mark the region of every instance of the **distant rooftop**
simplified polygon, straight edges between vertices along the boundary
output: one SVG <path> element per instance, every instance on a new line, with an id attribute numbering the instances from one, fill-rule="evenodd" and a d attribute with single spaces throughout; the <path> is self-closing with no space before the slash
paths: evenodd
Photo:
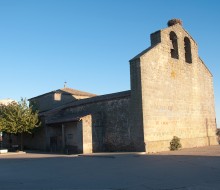
<path id="1" fill-rule="evenodd" d="M 48 114 L 59 111 L 63 109 L 65 109 L 69 107 L 75 107 L 83 105 L 95 103 L 105 101 L 109 101 L 109 100 L 125 98 L 130 97 L 131 91 L 129 90 L 127 91 L 117 92 L 115 93 L 102 95 L 88 98 L 82 99 L 63 105 L 60 106 L 51 110 L 40 113 L 43 115 Z"/>
<path id="2" fill-rule="evenodd" d="M 46 93 L 43 94 L 29 99 L 29 100 L 37 98 L 51 93 L 64 93 L 62 92 L 69 94 L 79 96 L 84 96 L 93 97 L 98 95 L 87 92 L 77 90 L 70 88 L 65 87 L 60 89 L 59 89 Z"/>
<path id="3" fill-rule="evenodd" d="M 59 90 L 75 95 L 88 96 L 91 97 L 96 96 L 98 95 L 94 94 L 82 91 L 77 90 L 70 88 L 64 87 L 66 88 L 59 89 L 58 92 Z"/>
<path id="4" fill-rule="evenodd" d="M 17 102 L 16 101 L 9 98 L 8 99 L 4 99 L 0 100 L 0 104 L 5 105 L 7 105 L 13 102 Z"/>

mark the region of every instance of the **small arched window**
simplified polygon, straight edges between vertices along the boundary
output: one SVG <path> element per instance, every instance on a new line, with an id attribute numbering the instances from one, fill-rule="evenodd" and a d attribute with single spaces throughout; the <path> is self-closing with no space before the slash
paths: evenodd
<path id="1" fill-rule="evenodd" d="M 171 31 L 170 33 L 171 47 L 171 57 L 177 59 L 179 59 L 178 47 L 177 36 L 175 33 L 176 32 Z"/>
<path id="2" fill-rule="evenodd" d="M 190 41 L 188 37 L 185 37 L 184 40 L 185 56 L 185 61 L 188 63 L 192 63 L 192 58 L 191 49 L 191 45 Z"/>

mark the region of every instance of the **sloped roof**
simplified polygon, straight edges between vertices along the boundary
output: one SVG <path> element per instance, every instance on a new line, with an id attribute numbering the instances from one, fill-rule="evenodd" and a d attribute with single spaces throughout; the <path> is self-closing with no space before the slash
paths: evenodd
<path id="1" fill-rule="evenodd" d="M 205 67 L 212 77 L 213 77 L 213 76 L 210 70 L 209 69 L 200 57 L 199 58 L 199 59 L 201 62 Z"/>
<path id="2" fill-rule="evenodd" d="M 81 96 L 84 96 L 93 97 L 98 95 L 82 91 L 77 90 L 70 88 L 65 87 L 65 88 L 58 89 L 50 92 L 46 93 L 43 94 L 29 99 L 30 100 L 43 96 L 47 95 L 51 93 L 55 93 L 58 92 L 62 93 L 63 92 L 69 94 Z"/>
<path id="3" fill-rule="evenodd" d="M 157 45 L 151 46 L 149 47 L 134 57 L 130 60 L 128 61 L 131 62 L 135 60 L 138 59 L 143 55 L 152 49 L 159 44 L 155 44 Z"/>
<path id="4" fill-rule="evenodd" d="M 128 91 L 124 91 L 115 93 L 102 95 L 88 98 L 82 99 L 69 103 L 66 104 L 53 109 L 48 111 L 42 112 L 41 115 L 46 115 L 54 113 L 67 108 L 71 107 L 75 107 L 87 104 L 97 103 L 98 102 L 107 101 L 115 99 L 119 99 L 123 98 L 130 97 L 131 92 L 129 89 Z"/>
<path id="5" fill-rule="evenodd" d="M 48 125 L 53 124 L 64 123 L 78 121 L 81 119 L 79 117 L 75 117 L 71 115 L 72 116 L 64 116 L 57 118 L 50 119 L 48 120 L 47 118 L 46 123 Z"/>
<path id="6" fill-rule="evenodd" d="M 59 90 L 62 91 L 69 93 L 73 95 L 89 96 L 90 97 L 96 96 L 98 95 L 94 94 L 82 91 L 77 90 L 70 88 L 64 87 L 66 88 L 64 88 L 57 90 L 58 92 Z"/>

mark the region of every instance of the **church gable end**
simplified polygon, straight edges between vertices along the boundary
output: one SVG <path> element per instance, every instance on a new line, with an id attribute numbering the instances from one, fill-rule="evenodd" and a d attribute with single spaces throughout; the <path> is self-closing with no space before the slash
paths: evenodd
<path id="1" fill-rule="evenodd" d="M 169 143 L 174 136 L 177 136 L 181 139 L 183 147 L 205 146 L 217 143 L 215 133 L 216 128 L 215 121 L 214 99 L 213 90 L 212 77 L 198 56 L 198 48 L 196 43 L 188 33 L 182 26 L 182 22 L 173 22 L 169 27 L 152 34 L 151 37 L 151 44 L 156 45 L 148 51 L 139 56 L 139 62 L 131 59 L 130 64 L 135 66 L 130 67 L 137 70 L 131 70 L 131 105 L 132 109 L 136 105 L 141 109 L 139 118 L 143 118 L 143 132 L 145 148 L 146 152 L 151 152 L 169 150 Z M 139 76 L 135 77 L 135 73 L 139 70 Z M 137 101 L 137 96 L 141 96 L 141 100 Z M 141 84 L 135 85 L 138 80 Z M 135 121 L 132 125 L 135 129 Z"/>

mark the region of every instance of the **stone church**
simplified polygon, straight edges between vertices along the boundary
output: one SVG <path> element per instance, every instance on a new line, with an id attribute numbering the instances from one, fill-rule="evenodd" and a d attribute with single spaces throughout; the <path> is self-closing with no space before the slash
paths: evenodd
<path id="1" fill-rule="evenodd" d="M 26 148 L 44 149 L 50 151 L 65 151 L 68 153 L 86 153 L 110 151 L 134 151 L 153 152 L 169 150 L 170 142 L 174 136 L 179 137 L 183 148 L 217 145 L 216 130 L 216 121 L 214 101 L 213 80 L 213 76 L 198 54 L 198 48 L 197 44 L 187 31 L 182 26 L 182 22 L 178 19 L 173 19 L 168 22 L 168 27 L 157 31 L 150 35 L 151 41 L 151 46 L 130 60 L 130 76 L 131 90 L 104 95 L 97 95 L 72 89 L 66 87 L 32 98 L 29 100 L 33 107 L 39 110 L 42 123 L 42 127 L 32 135 L 25 138 L 25 144 Z"/>

